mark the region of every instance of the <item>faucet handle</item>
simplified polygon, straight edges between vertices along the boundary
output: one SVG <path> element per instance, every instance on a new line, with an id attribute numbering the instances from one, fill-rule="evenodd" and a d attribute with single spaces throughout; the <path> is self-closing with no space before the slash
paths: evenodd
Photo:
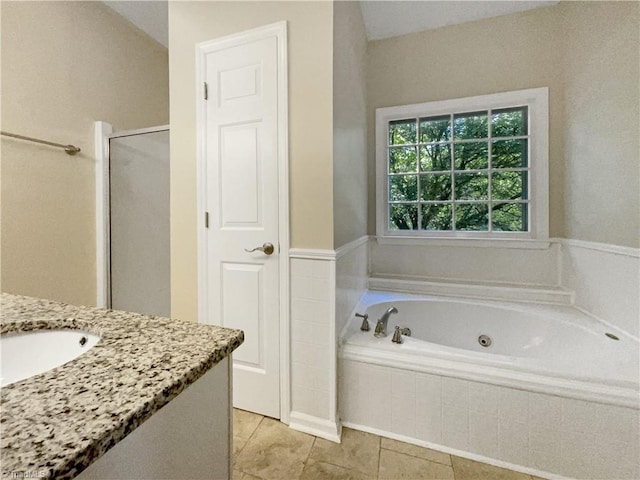
<path id="1" fill-rule="evenodd" d="M 396 325 L 392 339 L 392 343 L 402 344 L 404 341 L 402 337 L 403 335 L 407 336 L 411 336 L 411 331 L 410 329 L 405 327 L 401 327 L 398 325 Z"/>
<path id="2" fill-rule="evenodd" d="M 386 337 L 387 333 L 386 332 L 386 326 L 384 321 L 378 320 L 375 327 L 374 336 L 378 338 L 381 338 Z"/>
<path id="3" fill-rule="evenodd" d="M 368 321 L 368 315 L 367 313 L 363 314 L 357 313 L 356 311 L 355 316 L 363 319 L 360 329 L 362 331 L 369 331 L 370 327 Z"/>

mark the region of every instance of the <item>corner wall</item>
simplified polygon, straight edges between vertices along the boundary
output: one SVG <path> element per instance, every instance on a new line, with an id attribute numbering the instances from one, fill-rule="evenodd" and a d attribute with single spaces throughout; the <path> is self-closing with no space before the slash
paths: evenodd
<path id="1" fill-rule="evenodd" d="M 65 144 L 71 143 L 81 147 L 82 153 L 70 157 L 60 149 L 2 137 L 2 213 L 2 291 L 52 299 L 75 304 L 93 305 L 96 301 L 96 281 L 94 121 L 107 121 L 121 130 L 168 124 L 169 110 L 168 60 L 166 49 L 100 2 L 20 2 L 2 1 L 1 7 L 2 130 Z"/>
<path id="2" fill-rule="evenodd" d="M 333 3 L 333 195 L 333 207 L 334 227 L 333 248 L 336 249 L 367 234 L 367 174 L 368 170 L 367 141 L 366 70 L 367 39 L 359 3 L 354 1 L 339 1 Z"/>
<path id="3" fill-rule="evenodd" d="M 617 2 L 563 2 L 558 6 L 564 20 L 560 39 L 564 52 L 561 68 L 564 76 L 564 155 L 565 167 L 564 212 L 565 238 L 640 248 L 640 27 L 640 2 Z"/>
<path id="4" fill-rule="evenodd" d="M 333 94 L 334 148 L 333 157 L 335 281 L 332 286 L 335 298 L 334 331 L 332 355 L 336 358 L 339 337 L 351 314 L 367 286 L 368 264 L 367 207 L 368 183 L 366 70 L 367 38 L 359 1 L 339 1 L 333 3 L 333 53 L 334 57 Z"/>

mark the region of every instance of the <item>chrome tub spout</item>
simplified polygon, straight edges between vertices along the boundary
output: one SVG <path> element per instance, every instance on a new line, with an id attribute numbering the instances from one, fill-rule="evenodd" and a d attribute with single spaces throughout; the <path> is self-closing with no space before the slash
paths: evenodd
<path id="1" fill-rule="evenodd" d="M 387 333 L 387 325 L 389 317 L 393 314 L 397 314 L 398 312 L 397 308 L 393 306 L 388 308 L 382 316 L 377 322 L 375 329 L 374 336 L 379 338 L 386 337 Z"/>

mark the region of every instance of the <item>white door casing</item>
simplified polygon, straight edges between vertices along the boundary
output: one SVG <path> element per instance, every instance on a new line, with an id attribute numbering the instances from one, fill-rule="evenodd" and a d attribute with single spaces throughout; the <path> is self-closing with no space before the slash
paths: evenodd
<path id="1" fill-rule="evenodd" d="M 286 62 L 286 22 L 275 24 L 197 45 L 198 134 L 199 218 L 198 224 L 199 278 L 199 321 L 244 330 L 245 342 L 234 354 L 234 406 L 285 420 L 288 415 L 288 291 L 288 218 Z M 274 252 L 270 255 L 260 251 L 246 252 L 265 243 L 274 244 Z"/>

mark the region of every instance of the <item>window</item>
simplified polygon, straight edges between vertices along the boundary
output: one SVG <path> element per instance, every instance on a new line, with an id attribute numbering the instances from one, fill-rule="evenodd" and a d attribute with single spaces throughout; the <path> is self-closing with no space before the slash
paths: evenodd
<path id="1" fill-rule="evenodd" d="M 547 88 L 536 89 L 414 105 L 378 109 L 376 113 L 377 171 L 377 236 L 543 239 L 548 238 L 548 149 Z"/>

